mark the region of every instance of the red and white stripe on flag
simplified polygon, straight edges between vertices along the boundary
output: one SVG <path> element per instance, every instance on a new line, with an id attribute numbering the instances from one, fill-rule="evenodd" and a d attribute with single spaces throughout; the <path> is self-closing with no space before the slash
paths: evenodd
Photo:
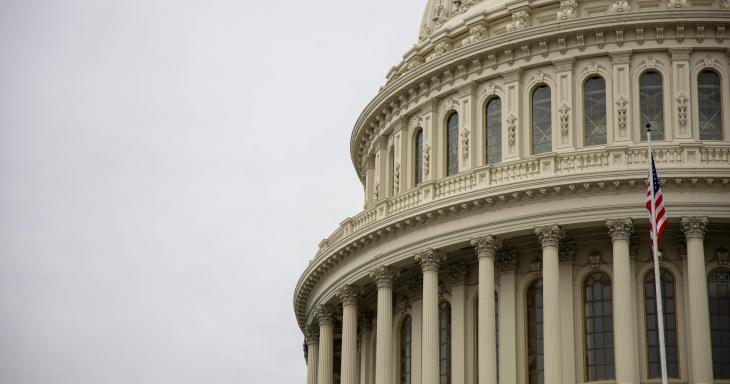
<path id="1" fill-rule="evenodd" d="M 668 217 L 666 213 L 664 202 L 659 179 L 657 175 L 655 164 L 652 155 L 651 162 L 651 173 L 650 177 L 653 179 L 654 193 L 654 213 L 656 216 L 655 220 L 650 220 L 650 233 L 653 240 L 655 232 L 652 227 L 651 223 L 656 221 L 658 230 L 657 233 L 657 242 L 659 241 L 668 223 Z M 651 207 L 652 199 L 651 189 L 652 185 L 651 180 L 648 180 L 646 209 L 649 211 L 651 218 L 652 211 Z"/>

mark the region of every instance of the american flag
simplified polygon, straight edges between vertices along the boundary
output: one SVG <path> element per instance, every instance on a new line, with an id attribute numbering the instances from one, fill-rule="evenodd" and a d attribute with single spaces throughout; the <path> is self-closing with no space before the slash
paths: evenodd
<path id="1" fill-rule="evenodd" d="M 651 174 L 649 175 L 650 179 L 648 180 L 646 208 L 650 214 L 650 230 L 652 241 L 654 238 L 655 232 L 651 223 L 656 222 L 657 228 L 658 228 L 656 241 L 658 242 L 667 225 L 668 221 L 660 185 L 659 179 L 657 175 L 654 159 L 652 153 L 651 160 Z M 651 193 L 652 184 L 654 189 L 654 212 L 652 212 L 652 191 Z M 651 218 L 651 213 L 655 213 L 655 218 Z"/>

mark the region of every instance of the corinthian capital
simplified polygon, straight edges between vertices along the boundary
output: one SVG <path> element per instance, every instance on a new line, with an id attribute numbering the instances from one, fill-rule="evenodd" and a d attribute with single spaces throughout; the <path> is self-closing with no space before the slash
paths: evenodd
<path id="1" fill-rule="evenodd" d="M 623 219 L 608 219 L 606 222 L 607 228 L 608 226 L 610 236 L 613 241 L 620 240 L 629 240 L 632 232 L 633 232 L 633 221 L 629 218 L 625 218 Z"/>
<path id="2" fill-rule="evenodd" d="M 377 288 L 386 287 L 392 287 L 394 281 L 398 274 L 392 267 L 388 266 L 378 266 L 370 272 L 370 277 L 375 281 Z"/>
<path id="3" fill-rule="evenodd" d="M 562 237 L 562 234 L 560 226 L 556 224 L 551 225 L 535 227 L 535 232 L 538 237 L 540 243 L 542 247 L 552 246 L 557 247 L 559 246 L 559 243 Z"/>
<path id="4" fill-rule="evenodd" d="M 305 329 L 305 338 L 307 345 L 314 344 L 318 344 L 319 342 L 319 328 L 318 326 L 314 324 L 309 324 Z"/>
<path id="5" fill-rule="evenodd" d="M 681 217 L 681 228 L 683 232 L 687 239 L 694 238 L 703 239 L 706 232 L 708 221 L 708 217 L 700 216 L 696 216 L 692 217 Z"/>
<path id="6" fill-rule="evenodd" d="M 431 248 L 425 250 L 416 254 L 415 257 L 416 261 L 420 264 L 423 272 L 432 271 L 438 271 L 440 263 L 444 260 L 444 256 L 437 251 Z"/>
<path id="7" fill-rule="evenodd" d="M 474 239 L 471 240 L 471 244 L 475 249 L 479 258 L 486 257 L 494 258 L 496 256 L 496 252 L 501 248 L 501 241 L 492 235 L 485 235 L 485 236 Z"/>
<path id="8" fill-rule="evenodd" d="M 320 325 L 332 324 L 334 321 L 335 312 L 333 307 L 328 304 L 320 304 L 316 309 L 316 316 Z"/>
<path id="9" fill-rule="evenodd" d="M 361 291 L 360 287 L 353 286 L 348 284 L 345 284 L 338 290 L 336 294 L 341 301 L 344 306 L 354 305 L 357 303 L 357 299 Z"/>

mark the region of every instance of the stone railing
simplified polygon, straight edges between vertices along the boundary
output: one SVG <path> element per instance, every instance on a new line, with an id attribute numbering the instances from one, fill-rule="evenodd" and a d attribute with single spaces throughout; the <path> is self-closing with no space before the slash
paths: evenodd
<path id="1" fill-rule="evenodd" d="M 352 218 L 345 220 L 329 238 L 322 241 L 316 258 L 338 243 L 351 235 L 391 216 L 441 200 L 479 190 L 507 185 L 533 179 L 545 180 L 554 177 L 577 174 L 590 174 L 599 172 L 643 169 L 647 166 L 647 149 L 645 145 L 639 144 L 635 146 L 603 147 L 566 153 L 549 153 L 527 159 L 474 168 L 450 177 L 426 182 L 397 195 L 380 201 Z M 730 143 L 689 143 L 687 144 L 660 144 L 654 147 L 656 163 L 671 168 L 705 168 L 730 167 Z"/>

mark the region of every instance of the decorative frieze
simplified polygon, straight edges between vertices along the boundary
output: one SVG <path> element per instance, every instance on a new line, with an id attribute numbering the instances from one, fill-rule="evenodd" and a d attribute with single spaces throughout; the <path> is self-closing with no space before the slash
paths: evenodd
<path id="1" fill-rule="evenodd" d="M 615 0 L 609 5 L 608 9 L 608 13 L 623 13 L 631 11 L 631 7 L 630 3 L 626 0 Z"/>
<path id="2" fill-rule="evenodd" d="M 507 32 L 513 32 L 522 30 L 529 26 L 529 22 L 530 14 L 528 10 L 522 9 L 512 13 L 512 21 L 507 26 Z"/>
<path id="3" fill-rule="evenodd" d="M 440 252 L 431 248 L 429 248 L 415 254 L 415 259 L 420 265 L 423 272 L 432 271 L 438 271 L 439 267 L 441 263 L 445 258 Z"/>
<path id="4" fill-rule="evenodd" d="M 695 216 L 691 217 L 681 217 L 681 227 L 682 231 L 687 239 L 694 238 L 703 239 L 707 229 L 708 217 Z"/>
<path id="5" fill-rule="evenodd" d="M 667 0 L 667 8 L 670 9 L 684 9 L 688 8 L 688 5 L 686 0 Z"/>
<path id="6" fill-rule="evenodd" d="M 479 258 L 486 257 L 494 258 L 497 252 L 501 247 L 501 241 L 493 235 L 486 235 L 472 240 L 471 239 L 470 243 L 474 248 Z"/>
<path id="7" fill-rule="evenodd" d="M 539 242 L 542 247 L 552 246 L 557 247 L 559 246 L 559 242 L 563 236 L 560 226 L 556 224 L 551 225 L 535 227 L 535 233 L 538 237 Z"/>
<path id="8" fill-rule="evenodd" d="M 633 232 L 633 223 L 632 219 L 628 218 L 621 219 L 608 219 L 606 222 L 609 232 L 610 237 L 613 241 L 620 240 L 628 240 Z"/>
<path id="9" fill-rule="evenodd" d="M 496 263 L 501 273 L 515 272 L 518 264 L 518 252 L 514 249 L 510 249 L 504 251 L 498 252 L 496 258 Z"/>
<path id="10" fill-rule="evenodd" d="M 566 20 L 576 18 L 577 14 L 577 10 L 578 4 L 576 0 L 560 0 L 560 8 L 557 14 L 557 20 Z"/>
<path id="11" fill-rule="evenodd" d="M 378 266 L 372 270 L 369 274 L 371 279 L 375 282 L 378 288 L 383 287 L 392 287 L 394 280 L 397 278 L 398 274 L 392 267 L 388 266 Z"/>
<path id="12" fill-rule="evenodd" d="M 482 40 L 487 37 L 487 28 L 484 24 L 480 24 L 470 28 L 469 35 L 462 40 L 462 46 L 467 46 L 473 44 Z"/>

